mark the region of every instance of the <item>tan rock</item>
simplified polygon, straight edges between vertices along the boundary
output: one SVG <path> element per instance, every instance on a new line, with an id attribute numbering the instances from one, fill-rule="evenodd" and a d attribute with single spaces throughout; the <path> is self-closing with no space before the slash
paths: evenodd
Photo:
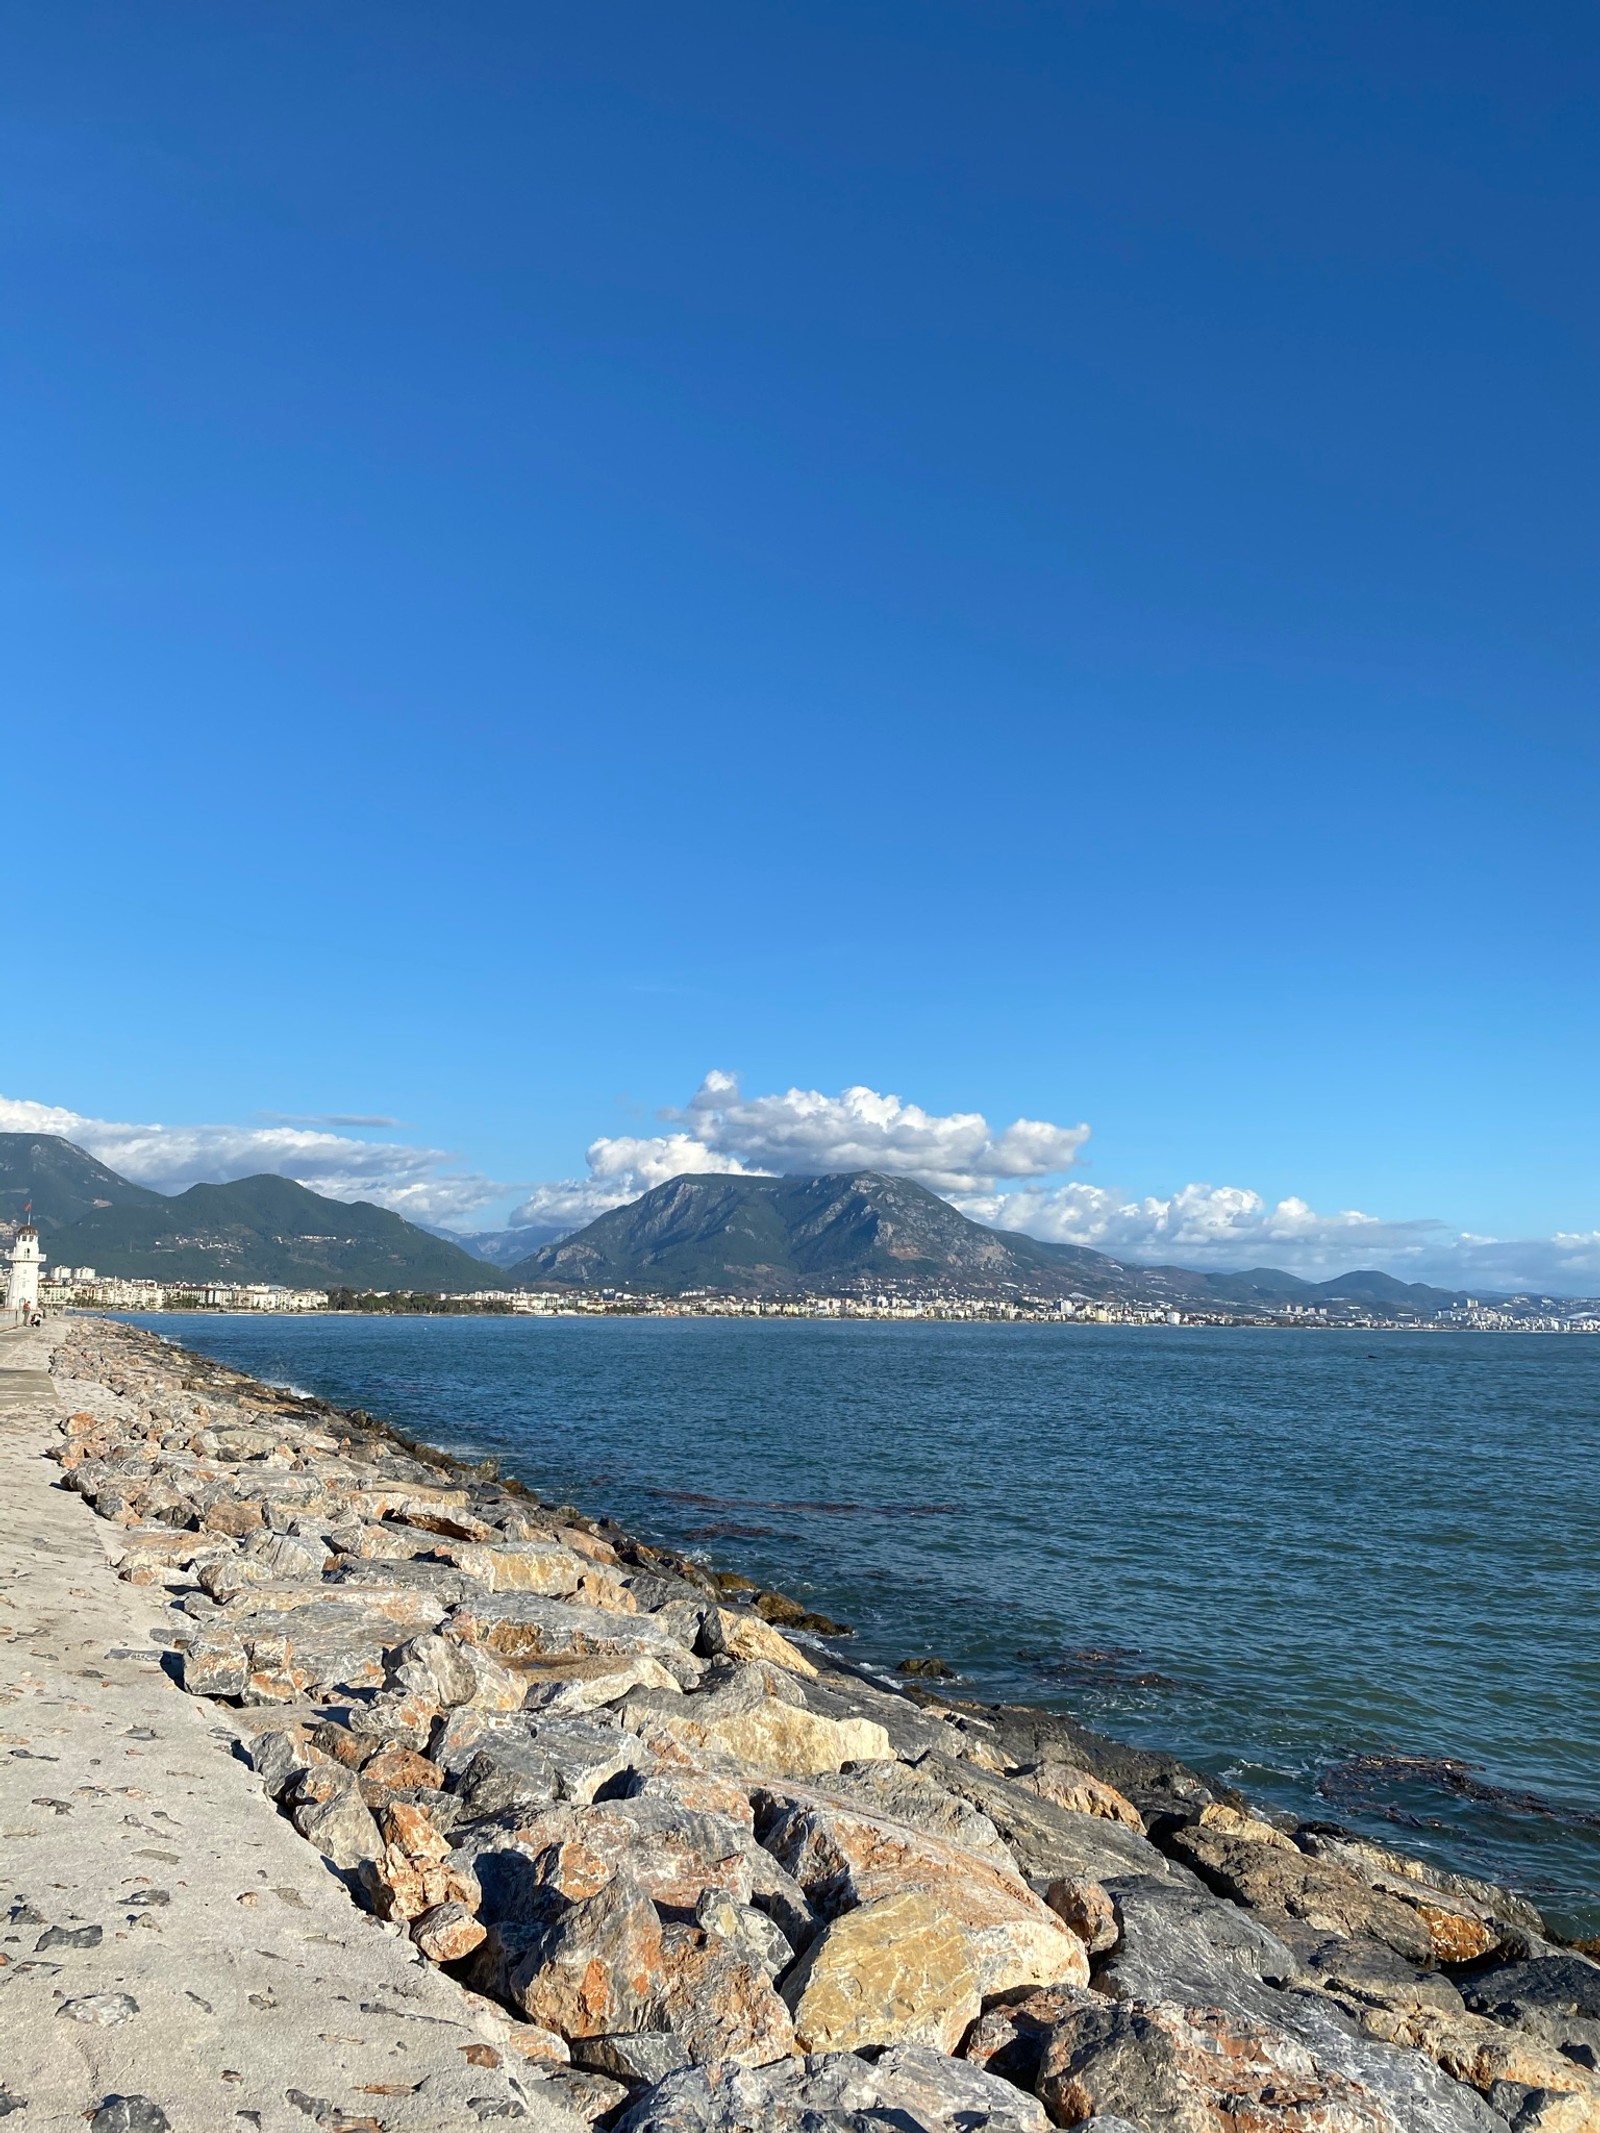
<path id="1" fill-rule="evenodd" d="M 1137 1808 L 1114 1788 L 1079 1767 L 1053 1759 L 1013 1774 L 1013 1781 L 1034 1794 L 1068 1810 L 1117 1821 L 1143 1835 L 1144 1821 Z"/>
<path id="2" fill-rule="evenodd" d="M 1367 2088 L 1320 2064 L 1306 2048 L 1282 2031 L 1231 2019 L 1217 2008 L 1132 2001 L 1112 2003 L 1086 1993 L 1078 2005 L 1067 2007 L 1045 2040 L 1035 2089 L 1055 2125 L 1073 2126 L 1100 2113 L 1163 2129 L 1161 2133 L 1393 2133 L 1394 2121 L 1387 2107 Z"/>
<path id="3" fill-rule="evenodd" d="M 503 2040 L 505 2050 L 519 2060 L 534 2064 L 570 2064 L 571 2053 L 565 2039 L 553 2031 L 533 2022 L 518 2021 L 510 2024 Z"/>
<path id="4" fill-rule="evenodd" d="M 376 1818 L 378 1828 L 387 1845 L 394 1846 L 416 1859 L 442 1860 L 451 1848 L 448 1838 L 441 1832 L 423 1807 L 413 1802 L 391 1800 L 380 1808 Z"/>
<path id="5" fill-rule="evenodd" d="M 1259 1818 L 1244 1814 L 1222 1802 L 1213 1801 L 1206 1804 L 1199 1816 L 1200 1826 L 1251 1842 L 1262 1843 L 1286 1852 L 1298 1853 L 1298 1849 L 1289 1837 L 1273 1825 Z"/>
<path id="6" fill-rule="evenodd" d="M 1499 2081 L 1569 2093 L 1585 2102 L 1590 2115 L 1577 2120 L 1586 2133 L 1600 2133 L 1600 2080 L 1552 2045 L 1528 2033 L 1473 2014 L 1445 2014 L 1431 2008 L 1373 2009 L 1363 2011 L 1362 2025 L 1369 2035 L 1423 2052 L 1451 2076 L 1486 2094 Z"/>
<path id="7" fill-rule="evenodd" d="M 438 1551 L 466 1575 L 479 1579 L 494 1593 L 526 1591 L 562 1598 L 575 1592 L 586 1563 L 568 1550 L 543 1542 L 460 1542 Z"/>
<path id="8" fill-rule="evenodd" d="M 1463 1913 L 1418 1897 L 1402 1897 L 1411 1902 L 1429 1933 L 1437 1960 L 1444 1964 L 1473 1961 L 1499 1947 L 1502 1937 L 1497 1927 L 1484 1918 Z"/>
<path id="9" fill-rule="evenodd" d="M 385 1843 L 376 1857 L 360 1862 L 361 1879 L 378 1917 L 408 1922 L 441 1905 L 455 1905 L 470 1913 L 475 1911 L 482 1896 L 474 1877 L 443 1858 L 409 1853 L 396 1843 Z"/>
<path id="10" fill-rule="evenodd" d="M 1073 1877 L 1059 1877 L 1051 1882 L 1045 1891 L 1044 1900 L 1053 1913 L 1082 1941 L 1091 1954 L 1103 1953 L 1115 1946 L 1120 1934 L 1114 1905 L 1105 1888 L 1097 1882 Z"/>
<path id="11" fill-rule="evenodd" d="M 839 1770 L 846 1762 L 894 1759 L 887 1732 L 877 1722 L 853 1718 L 840 1721 L 825 1718 L 777 1697 L 765 1697 L 745 1708 L 709 1709 L 702 1712 L 687 1704 L 683 1713 L 653 1709 L 640 1718 L 625 1712 L 624 1720 L 649 1736 L 660 1730 L 679 1739 L 690 1751 L 730 1758 L 753 1771 L 796 1776 Z"/>
<path id="12" fill-rule="evenodd" d="M 264 1523 L 261 1505 L 257 1501 L 240 1498 L 223 1498 L 209 1506 L 203 1514 L 201 1525 L 205 1531 L 234 1538 L 244 1538 L 260 1530 Z"/>
<path id="13" fill-rule="evenodd" d="M 982 2007 L 979 1984 L 961 1928 L 931 1893 L 915 1889 L 879 1898 L 840 1917 L 815 1940 L 785 1981 L 781 1993 L 792 2014 L 796 2044 L 805 2052 L 854 2051 L 908 2040 L 951 2053 Z"/>
<path id="14" fill-rule="evenodd" d="M 523 1707 L 549 1715 L 583 1713 L 616 1703 L 638 1687 L 681 1694 L 677 1680 L 649 1653 L 634 1652 L 578 1657 L 512 1661 L 511 1670 L 522 1685 Z"/>
<path id="15" fill-rule="evenodd" d="M 1433 1960 L 1433 1938 L 1412 1904 L 1372 1887 L 1349 1871 L 1330 1862 L 1227 1834 L 1216 1828 L 1195 1825 L 1174 1833 L 1170 1849 L 1216 1892 L 1257 1910 L 1282 1912 L 1328 1934 L 1348 1937 L 1364 1933 L 1387 1944 L 1409 1961 L 1424 1966 Z"/>
<path id="16" fill-rule="evenodd" d="M 1027 1885 L 1018 1872 L 991 1854 L 977 1854 L 906 1825 L 849 1811 L 820 1795 L 791 1807 L 764 1836 L 765 1846 L 825 1915 L 913 1888 L 928 1892 L 963 1933 L 971 1966 L 984 1995 L 1058 1983 L 1087 1984 L 1088 1961 L 1086 1945 Z"/>
<path id="17" fill-rule="evenodd" d="M 726 1889 L 738 1902 L 748 1903 L 752 1893 L 752 1842 L 746 1828 L 724 1816 L 692 1811 L 674 1802 L 637 1797 L 576 1807 L 559 1806 L 518 1827 L 514 1838 L 521 1849 L 533 1855 L 534 1878 L 574 1901 L 594 1895 L 625 1870 L 648 1897 L 661 1904 L 691 1910 L 708 1888 Z"/>
<path id="18" fill-rule="evenodd" d="M 817 1678 L 818 1668 L 780 1631 L 755 1614 L 719 1609 L 718 1616 L 725 1650 L 742 1659 L 767 1661 L 803 1677 Z"/>
<path id="19" fill-rule="evenodd" d="M 701 1770 L 674 1766 L 650 1771 L 635 1780 L 629 1797 L 662 1801 L 697 1812 L 722 1816 L 753 1833 L 754 1815 L 748 1789 L 733 1778 Z"/>
<path id="20" fill-rule="evenodd" d="M 431 1961 L 442 1963 L 457 1960 L 471 1953 L 486 1937 L 485 1929 L 465 1905 L 457 1901 L 446 1901 L 422 1912 L 412 1923 L 411 1936 L 414 1942 Z"/>
<path id="21" fill-rule="evenodd" d="M 414 1788 L 440 1789 L 444 1780 L 438 1766 L 416 1751 L 403 1746 L 389 1744 L 378 1749 L 360 1768 L 364 1796 L 368 1796 L 368 1788 L 381 1791 Z"/>

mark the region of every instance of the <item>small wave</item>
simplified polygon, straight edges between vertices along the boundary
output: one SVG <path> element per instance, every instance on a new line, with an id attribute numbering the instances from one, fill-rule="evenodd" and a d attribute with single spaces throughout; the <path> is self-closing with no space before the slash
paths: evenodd
<path id="1" fill-rule="evenodd" d="M 712 1510 L 749 1510 L 796 1513 L 893 1517 L 956 1515 L 961 1507 L 954 1503 L 912 1504 L 876 1504 L 850 1501 L 806 1500 L 732 1499 L 693 1491 L 653 1488 L 648 1493 L 656 1499 Z"/>

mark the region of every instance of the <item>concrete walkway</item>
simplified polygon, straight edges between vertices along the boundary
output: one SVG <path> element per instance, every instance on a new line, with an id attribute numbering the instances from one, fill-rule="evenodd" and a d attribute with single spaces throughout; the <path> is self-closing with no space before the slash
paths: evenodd
<path id="1" fill-rule="evenodd" d="M 63 1409 L 47 1371 L 51 1328 L 0 1342 L 0 2072 L 0 2110 L 8 2133 L 219 2133 L 310 2133 L 311 2128 L 428 2133 L 475 2133 L 486 2119 L 515 2118 L 531 2133 L 581 2133 L 582 2121 L 507 2048 L 507 2021 L 419 1959 L 407 1940 L 357 1909 L 339 1879 L 277 1813 L 235 1751 L 227 1712 L 184 1695 L 162 1669 L 170 1618 L 161 1592 L 118 1582 L 100 1537 L 111 1531 L 58 1483 L 61 1470 L 43 1457 Z M 105 1388 L 61 1382 L 66 1407 L 103 1412 L 114 1397 Z"/>

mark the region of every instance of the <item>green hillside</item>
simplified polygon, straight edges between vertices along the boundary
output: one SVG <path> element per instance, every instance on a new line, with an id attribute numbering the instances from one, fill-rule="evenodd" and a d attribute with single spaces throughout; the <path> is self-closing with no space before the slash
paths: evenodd
<path id="1" fill-rule="evenodd" d="M 94 1207 L 50 1234 L 47 1249 L 55 1265 L 91 1265 L 101 1274 L 141 1276 L 168 1281 L 197 1280 L 274 1283 L 295 1287 L 461 1291 L 506 1286 L 503 1273 L 375 1204 L 331 1200 L 285 1177 L 261 1175 L 225 1184 L 199 1184 L 174 1197 L 141 1192 L 139 1198 Z"/>
<path id="2" fill-rule="evenodd" d="M 776 1178 L 695 1174 L 678 1177 L 517 1262 L 507 1278 L 523 1285 L 552 1280 L 590 1287 L 647 1287 L 675 1294 L 698 1288 L 763 1297 L 887 1286 L 946 1288 L 967 1295 L 1081 1296 L 1095 1300 L 1252 1309 L 1345 1301 L 1430 1312 L 1458 1299 L 1452 1293 L 1374 1273 L 1355 1273 L 1319 1285 L 1267 1268 L 1234 1275 L 1127 1264 L 1102 1253 L 981 1226 L 918 1183 L 868 1171 L 833 1176 Z"/>
<path id="3" fill-rule="evenodd" d="M 0 1222 L 11 1228 L 23 1222 L 25 1205 L 31 1200 L 34 1220 L 47 1244 L 55 1232 L 98 1210 L 165 1204 L 161 1195 L 126 1180 L 61 1135 L 0 1133 Z"/>
<path id="4" fill-rule="evenodd" d="M 555 1280 L 591 1286 L 647 1286 L 674 1292 L 703 1287 L 754 1295 L 784 1295 L 837 1286 L 943 1284 L 968 1292 L 1125 1297 L 1135 1288 L 1127 1270 L 1104 1255 L 984 1228 L 914 1181 L 859 1171 L 846 1175 L 776 1178 L 690 1175 L 677 1178 L 606 1214 L 565 1240 L 545 1247 L 510 1269 L 514 1282 Z"/>

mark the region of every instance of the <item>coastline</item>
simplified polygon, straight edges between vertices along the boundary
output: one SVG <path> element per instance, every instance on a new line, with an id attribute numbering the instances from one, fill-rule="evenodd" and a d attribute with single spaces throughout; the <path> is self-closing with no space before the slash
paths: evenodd
<path id="1" fill-rule="evenodd" d="M 1547 2006 L 1550 1965 L 1600 1986 L 1600 1970 L 1556 1944 L 1526 1901 L 1312 1825 L 1283 1830 L 1177 1759 L 1119 1745 L 1042 1709 L 958 1704 L 921 1685 L 895 1691 L 784 1629 L 818 1629 L 797 1604 L 587 1519 L 356 1414 L 287 1394 L 132 1328 L 77 1319 L 46 1330 L 78 1408 L 54 1443 L 67 1484 L 106 1520 L 123 1582 L 160 1597 L 174 1670 L 199 1708 L 224 1712 L 286 1815 L 360 1900 L 449 1968 L 442 1980 L 523 2047 L 523 2108 L 648 2128 L 773 2123 L 843 2083 L 877 2082 L 887 2104 L 929 2082 L 966 2125 L 1085 2123 L 1092 2104 L 1164 2133 L 1139 2079 L 1205 2088 L 1192 2034 L 1197 2009 L 1217 2009 L 1270 2114 L 1290 2061 L 1335 2116 L 1260 2116 L 1251 2127 L 1600 2127 L 1596 2020 Z M 741 2077 L 745 2117 L 719 2117 L 708 2066 L 781 2071 Z"/>

